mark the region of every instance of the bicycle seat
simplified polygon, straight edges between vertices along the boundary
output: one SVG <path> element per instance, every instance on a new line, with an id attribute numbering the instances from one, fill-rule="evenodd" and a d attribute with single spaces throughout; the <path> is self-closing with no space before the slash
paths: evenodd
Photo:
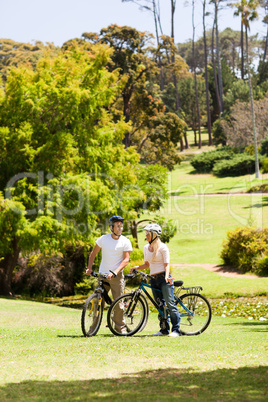
<path id="1" fill-rule="evenodd" d="M 173 283 L 175 287 L 179 287 L 183 285 L 183 281 L 174 281 L 174 283 Z"/>
<path id="2" fill-rule="evenodd" d="M 123 276 L 126 278 L 124 279 L 130 279 L 135 277 L 135 275 L 133 274 L 127 274 Z"/>

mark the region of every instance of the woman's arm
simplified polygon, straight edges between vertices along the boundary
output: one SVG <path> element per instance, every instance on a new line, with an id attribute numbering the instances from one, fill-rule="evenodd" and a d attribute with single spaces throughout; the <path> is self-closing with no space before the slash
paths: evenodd
<path id="1" fill-rule="evenodd" d="M 170 282 L 168 283 L 173 284 L 173 278 L 169 278 L 170 272 L 170 264 L 168 263 L 164 263 L 165 273 L 165 278 L 166 282 Z"/>
<path id="2" fill-rule="evenodd" d="M 135 270 L 143 270 L 147 268 L 149 268 L 149 266 L 150 266 L 148 261 L 145 261 L 144 264 L 137 266 L 135 266 L 130 269 L 130 273 L 134 272 L 132 271 Z"/>

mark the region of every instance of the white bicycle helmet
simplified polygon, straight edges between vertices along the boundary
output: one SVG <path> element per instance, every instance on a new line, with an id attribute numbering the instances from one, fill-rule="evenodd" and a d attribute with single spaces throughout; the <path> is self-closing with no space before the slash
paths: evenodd
<path id="1" fill-rule="evenodd" d="M 156 223 L 151 223 L 147 225 L 144 228 L 144 230 L 149 231 L 155 233 L 159 238 L 162 232 L 161 226 Z"/>

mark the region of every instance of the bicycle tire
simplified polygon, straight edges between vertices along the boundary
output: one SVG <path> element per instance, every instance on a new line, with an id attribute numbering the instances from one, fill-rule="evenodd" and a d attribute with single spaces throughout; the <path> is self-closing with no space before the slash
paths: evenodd
<path id="1" fill-rule="evenodd" d="M 88 297 L 83 307 L 81 319 L 81 323 L 82 331 L 85 337 L 88 337 L 96 335 L 100 327 L 102 321 L 103 313 L 103 307 L 102 298 L 98 295 L 94 293 Z"/>
<path id="2" fill-rule="evenodd" d="M 144 302 L 144 298 L 140 298 L 135 302 L 133 293 L 129 293 L 121 296 L 114 300 L 110 307 L 108 311 L 107 317 L 107 321 L 109 328 L 114 335 L 121 336 L 131 336 L 138 332 L 143 326 L 144 329 L 144 322 L 146 319 L 146 314 L 147 310 Z M 125 328 L 122 328 L 122 325 L 118 327 L 118 318 L 116 323 L 114 318 L 115 314 L 118 314 L 118 310 L 116 313 L 116 309 L 120 309 L 123 315 L 122 320 L 124 322 Z M 148 320 L 148 313 L 147 318 Z"/>
<path id="3" fill-rule="evenodd" d="M 147 301 L 144 295 L 142 294 L 141 293 L 139 297 L 141 297 L 143 299 L 145 308 L 145 317 L 142 325 L 138 332 L 141 332 L 145 327 L 148 321 L 149 315 L 149 306 Z"/>
<path id="4" fill-rule="evenodd" d="M 182 307 L 180 305 L 176 299 L 177 307 L 179 311 L 181 318 L 180 326 L 180 330 L 183 335 L 198 335 L 205 331 L 209 325 L 211 321 L 212 315 L 212 310 L 209 302 L 203 295 L 195 293 L 183 294 L 180 298 L 179 298 L 185 307 L 195 315 L 192 315 L 189 313 Z"/>

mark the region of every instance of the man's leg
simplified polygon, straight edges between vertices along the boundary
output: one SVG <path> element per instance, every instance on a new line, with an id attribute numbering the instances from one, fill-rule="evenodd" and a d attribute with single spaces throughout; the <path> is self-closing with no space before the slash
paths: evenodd
<path id="1" fill-rule="evenodd" d="M 109 283 L 110 283 L 111 290 L 113 298 L 113 300 L 122 295 L 123 295 L 124 291 L 124 277 L 122 272 L 120 272 L 116 277 L 111 279 Z M 115 322 L 115 326 L 117 331 L 122 333 L 126 331 L 126 327 L 123 316 L 124 310 L 123 302 L 119 304 L 118 305 L 114 311 L 113 321 Z"/>

